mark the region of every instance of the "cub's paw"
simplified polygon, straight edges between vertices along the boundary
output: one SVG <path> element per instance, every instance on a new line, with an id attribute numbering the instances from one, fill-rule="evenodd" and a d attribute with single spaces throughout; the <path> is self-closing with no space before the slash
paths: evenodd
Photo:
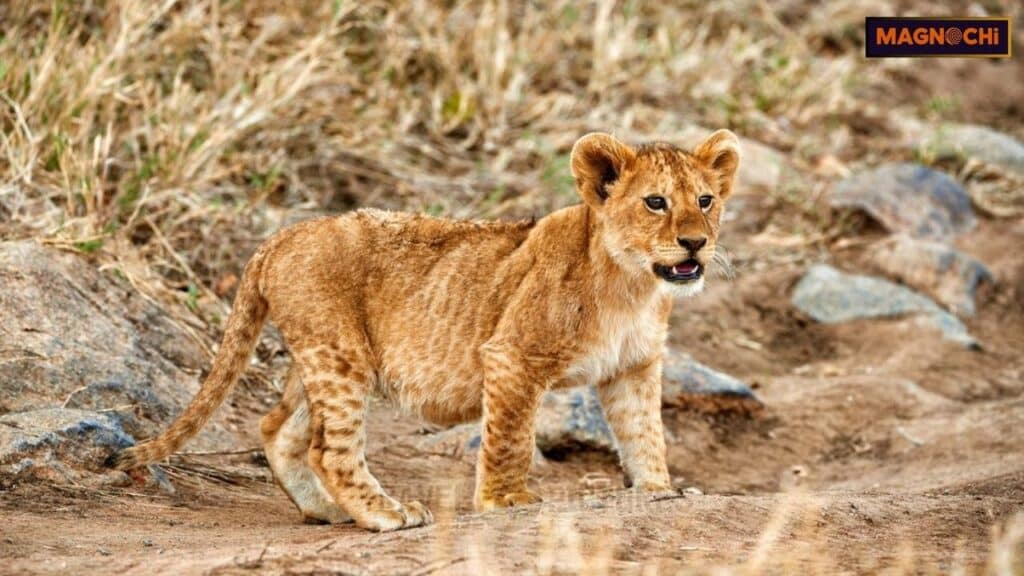
<path id="1" fill-rule="evenodd" d="M 639 492 L 654 494 L 676 492 L 678 491 L 669 483 L 653 482 L 641 482 L 634 485 L 632 489 Z"/>
<path id="2" fill-rule="evenodd" d="M 412 501 L 406 503 L 404 507 L 406 515 L 406 523 L 404 527 L 424 526 L 434 523 L 433 515 L 427 507 L 418 501 Z"/>
<path id="3" fill-rule="evenodd" d="M 361 518 L 356 520 L 356 524 L 365 529 L 381 532 L 391 531 L 427 525 L 433 523 L 433 517 L 430 511 L 424 505 L 417 501 L 412 501 L 395 509 L 373 510 L 369 511 Z"/>
<path id="4" fill-rule="evenodd" d="M 655 501 L 675 498 L 681 496 L 681 491 L 669 483 L 647 481 L 649 482 L 640 482 L 632 486 L 630 490 L 651 501 Z"/>
<path id="5" fill-rule="evenodd" d="M 536 503 L 542 502 L 542 498 L 534 492 L 524 489 L 524 490 L 509 493 L 493 497 L 483 497 L 477 498 L 476 509 L 482 512 L 500 508 L 505 508 L 525 506 Z"/>

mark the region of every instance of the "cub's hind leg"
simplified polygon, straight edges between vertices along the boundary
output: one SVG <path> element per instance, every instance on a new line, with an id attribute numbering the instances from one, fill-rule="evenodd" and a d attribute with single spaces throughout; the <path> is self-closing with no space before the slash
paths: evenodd
<path id="1" fill-rule="evenodd" d="M 300 511 L 304 520 L 310 523 L 344 523 L 353 521 L 327 492 L 319 478 L 309 466 L 308 455 L 311 439 L 309 412 L 305 395 L 297 369 L 293 367 L 288 374 L 286 387 L 280 403 L 261 420 L 261 431 L 265 454 L 275 479 Z"/>
<path id="2" fill-rule="evenodd" d="M 364 417 L 366 400 L 371 390 L 372 366 L 368 349 L 362 344 L 338 342 L 336 332 L 332 343 L 309 345 L 308 331 L 298 345 L 292 346 L 309 405 L 312 438 L 308 456 L 310 465 L 334 500 L 350 515 L 360 527 L 378 531 L 388 531 L 428 524 L 433 521 L 430 512 L 420 502 L 401 503 L 388 496 L 368 469 L 365 457 L 365 432 Z"/>

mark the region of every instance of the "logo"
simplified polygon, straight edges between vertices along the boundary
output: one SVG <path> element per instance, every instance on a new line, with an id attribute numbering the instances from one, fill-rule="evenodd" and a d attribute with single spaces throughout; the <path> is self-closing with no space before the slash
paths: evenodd
<path id="1" fill-rule="evenodd" d="M 974 57 L 1011 58 L 1011 22 L 1009 18 L 933 18 L 867 17 L 865 21 L 865 35 L 866 57 Z"/>

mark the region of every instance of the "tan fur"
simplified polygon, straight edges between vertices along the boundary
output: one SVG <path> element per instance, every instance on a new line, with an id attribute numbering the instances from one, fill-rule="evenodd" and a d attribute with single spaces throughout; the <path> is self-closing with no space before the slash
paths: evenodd
<path id="1" fill-rule="evenodd" d="M 720 130 L 691 153 L 663 143 L 632 148 L 606 134 L 591 134 L 579 139 L 572 152 L 572 169 L 583 204 L 560 210 L 534 223 L 468 222 L 370 210 L 306 222 L 282 231 L 266 242 L 248 264 L 222 346 L 210 375 L 186 412 L 162 436 L 121 453 L 116 464 L 124 469 L 166 458 L 202 426 L 241 373 L 267 314 L 283 333 L 295 362 L 283 400 L 262 422 L 261 431 L 274 476 L 308 521 L 355 522 L 366 529 L 389 530 L 430 523 L 430 512 L 418 502 L 401 504 L 387 495 L 366 466 L 364 416 L 367 397 L 374 389 L 435 423 L 450 424 L 483 417 L 483 440 L 477 467 L 476 508 L 484 510 L 539 501 L 526 485 L 534 448 L 533 420 L 542 394 L 551 388 L 594 383 L 617 441 L 623 468 L 637 490 L 663 490 L 670 487 L 660 413 L 661 359 L 673 295 L 699 292 L 704 278 L 677 285 L 655 274 L 655 264 L 671 266 L 692 258 L 706 265 L 714 253 L 722 207 L 731 190 L 739 158 L 735 135 Z M 650 195 L 661 195 L 668 203 L 666 210 L 652 211 L 643 200 Z M 711 194 L 713 205 L 702 211 L 697 198 Z M 692 253 L 685 240 L 707 240 Z"/>

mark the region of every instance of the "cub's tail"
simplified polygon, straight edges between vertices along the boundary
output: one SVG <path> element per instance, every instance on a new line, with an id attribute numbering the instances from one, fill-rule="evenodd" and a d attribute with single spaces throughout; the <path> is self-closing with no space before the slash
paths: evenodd
<path id="1" fill-rule="evenodd" d="M 158 437 L 114 454 L 107 462 L 108 466 L 123 470 L 139 467 L 162 459 L 173 453 L 187 440 L 196 434 L 207 422 L 217 407 L 223 402 L 246 367 L 266 318 L 268 306 L 258 287 L 265 253 L 259 249 L 247 265 L 229 318 L 221 347 L 214 361 L 211 372 L 185 411 Z"/>

